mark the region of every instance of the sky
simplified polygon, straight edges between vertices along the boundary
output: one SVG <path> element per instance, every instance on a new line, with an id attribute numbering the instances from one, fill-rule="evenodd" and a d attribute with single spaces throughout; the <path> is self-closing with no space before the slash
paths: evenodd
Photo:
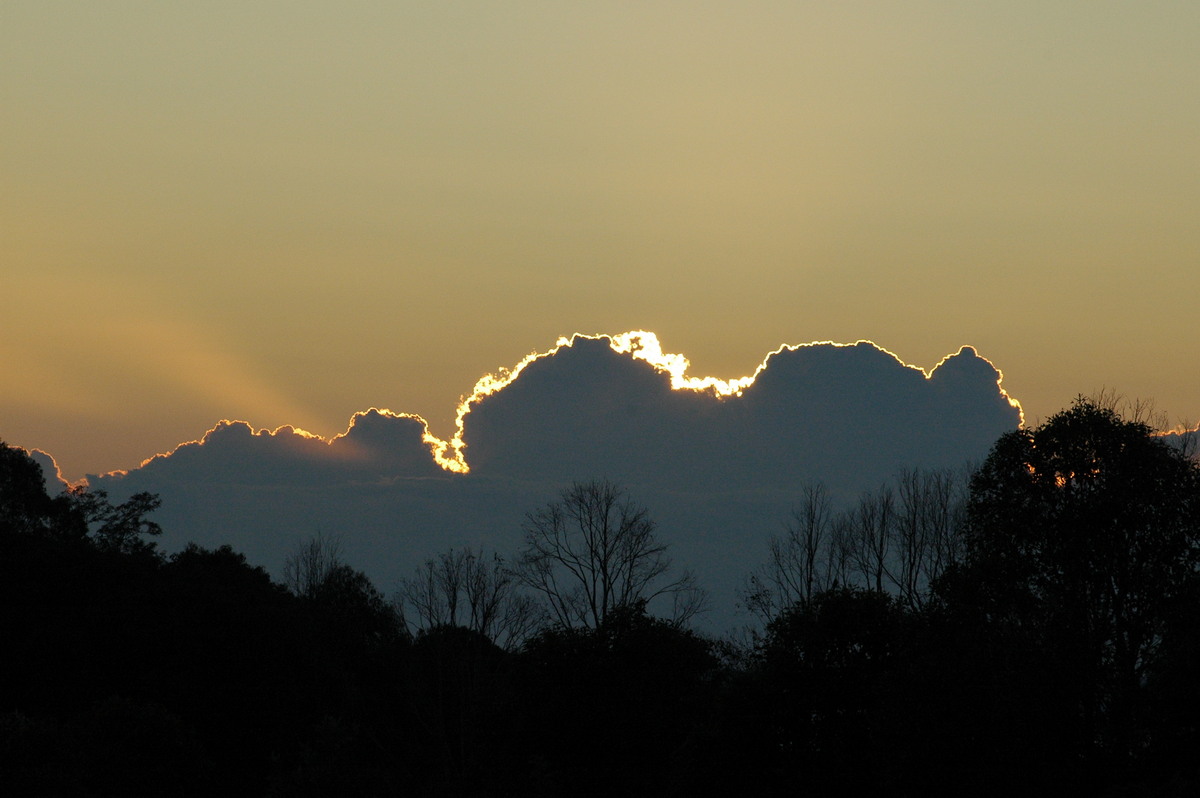
<path id="1" fill-rule="evenodd" d="M 666 350 L 687 356 L 692 376 L 747 377 L 780 344 L 868 339 L 925 371 L 968 344 L 997 366 L 1032 424 L 1099 388 L 1152 399 L 1175 420 L 1200 420 L 1196 308 L 1200 272 L 1200 6 L 1187 0 L 1127 2 L 602 2 L 70 2 L 7 0 L 0 20 L 0 439 L 52 453 L 68 478 L 133 466 L 231 418 L 265 429 L 292 424 L 328 438 L 345 431 L 352 414 L 374 406 L 423 416 L 443 439 L 453 434 L 457 405 L 480 378 L 572 334 L 654 330 Z"/>

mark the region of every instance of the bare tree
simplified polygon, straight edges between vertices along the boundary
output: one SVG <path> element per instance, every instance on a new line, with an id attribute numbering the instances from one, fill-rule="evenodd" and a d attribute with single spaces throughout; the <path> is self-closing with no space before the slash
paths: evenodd
<path id="1" fill-rule="evenodd" d="M 895 594 L 911 608 L 920 608 L 926 600 L 931 582 L 962 557 L 967 480 L 952 470 L 909 470 L 900 472 L 892 483 L 862 494 L 857 503 L 836 513 L 829 495 L 820 483 L 805 484 L 782 535 L 770 540 L 768 561 L 750 576 L 740 594 L 743 605 L 764 622 L 774 618 L 782 609 L 811 600 L 816 594 L 833 589 L 852 586 Z"/>
<path id="2" fill-rule="evenodd" d="M 949 568 L 962 562 L 965 556 L 965 542 L 963 532 L 965 523 L 970 480 L 969 476 L 975 467 L 965 466 L 958 471 L 948 470 L 937 472 L 937 484 L 931 489 L 929 521 L 931 528 L 931 546 L 928 554 L 929 562 L 927 569 L 929 583 L 946 572 Z"/>
<path id="3" fill-rule="evenodd" d="M 930 582 L 956 560 L 957 529 L 961 519 L 962 498 L 957 496 L 956 480 L 950 471 L 909 469 L 901 472 L 896 479 L 897 491 L 896 512 L 891 530 L 893 538 L 891 548 L 895 554 L 890 558 L 887 574 L 903 602 L 915 609 L 923 604 Z"/>
<path id="4" fill-rule="evenodd" d="M 295 595 L 312 599 L 327 579 L 342 563 L 340 556 L 342 547 L 340 536 L 327 536 L 318 532 L 316 536 L 299 545 L 286 558 L 283 571 L 283 583 Z"/>
<path id="5" fill-rule="evenodd" d="M 535 629 L 542 616 L 531 597 L 519 592 L 516 577 L 497 554 L 487 558 L 482 551 L 475 552 L 468 549 L 452 549 L 424 562 L 411 579 L 402 580 L 396 604 L 411 632 L 445 626 L 465 627 L 483 635 L 502 647 L 510 649 L 520 645 Z"/>
<path id="6" fill-rule="evenodd" d="M 543 596 L 550 614 L 559 625 L 599 627 L 614 609 L 652 603 L 660 597 L 672 601 L 671 621 L 682 625 L 704 609 L 705 595 L 688 571 L 673 577 L 666 545 L 655 539 L 655 525 L 645 508 L 634 504 L 620 487 L 606 480 L 577 482 L 562 492 L 559 499 L 527 515 L 524 527 L 526 541 L 515 571 L 518 580 Z"/>
<path id="7" fill-rule="evenodd" d="M 833 540 L 832 529 L 834 517 L 830 496 L 822 482 L 811 482 L 802 487 L 799 503 L 793 508 L 783 535 L 774 537 L 769 542 L 769 561 L 750 577 L 741 599 L 751 612 L 764 622 L 769 621 L 782 609 L 810 599 L 813 595 L 830 587 L 835 571 L 829 565 L 835 561 L 834 546 L 841 541 Z"/>
<path id="8" fill-rule="evenodd" d="M 799 555 L 796 565 L 799 574 L 798 595 L 806 599 L 828 587 L 824 580 L 820 562 L 828 546 L 829 529 L 833 513 L 831 501 L 824 485 L 818 482 L 804 486 L 801 504 L 793 509 L 791 522 L 788 527 L 787 534 L 790 549 Z"/>
<path id="9" fill-rule="evenodd" d="M 829 589 L 849 586 L 854 582 L 851 568 L 855 546 L 855 528 L 851 514 L 847 511 L 836 514 L 831 524 L 828 552 L 824 570 L 825 574 L 824 582 Z"/>
<path id="10" fill-rule="evenodd" d="M 896 494 L 893 522 L 889 530 L 892 539 L 889 547 L 893 553 L 885 569 L 887 576 L 897 590 L 900 600 L 911 607 L 920 605 L 920 591 L 929 541 L 925 515 L 926 485 L 921 472 L 914 469 L 905 469 L 896 478 Z"/>
<path id="11" fill-rule="evenodd" d="M 864 493 L 850 516 L 852 527 L 852 547 L 850 555 L 853 566 L 866 588 L 883 592 L 892 538 L 892 526 L 894 522 L 895 494 L 890 486 L 883 485 L 877 493 Z"/>
<path id="12" fill-rule="evenodd" d="M 1157 409 L 1155 400 L 1135 397 L 1131 399 L 1111 389 L 1104 388 L 1090 395 L 1087 400 L 1098 408 L 1116 413 L 1128 421 L 1148 425 L 1156 437 L 1162 436 L 1171 443 L 1188 459 L 1197 459 L 1200 455 L 1200 425 L 1194 424 L 1187 418 L 1180 418 L 1176 424 L 1172 425 L 1167 412 Z"/>
<path id="13" fill-rule="evenodd" d="M 877 492 L 864 494 L 854 509 L 843 514 L 852 530 L 850 558 L 857 580 L 867 589 L 891 591 L 912 608 L 918 608 L 925 602 L 931 582 L 962 557 L 963 542 L 961 531 L 965 516 L 967 481 L 951 470 L 926 470 L 910 469 L 897 474 L 893 485 L 884 485 Z"/>

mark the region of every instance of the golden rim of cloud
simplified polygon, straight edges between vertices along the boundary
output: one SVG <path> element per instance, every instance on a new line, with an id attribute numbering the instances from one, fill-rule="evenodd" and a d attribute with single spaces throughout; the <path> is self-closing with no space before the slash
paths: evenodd
<path id="1" fill-rule="evenodd" d="M 179 444 L 169 452 L 156 454 L 142 461 L 139 468 L 157 459 L 168 457 L 180 448 L 192 445 L 201 445 L 220 429 L 234 425 L 246 425 L 254 436 L 294 435 L 308 439 L 322 440 L 328 445 L 349 435 L 358 420 L 371 413 L 392 418 L 410 418 L 422 424 L 422 439 L 437 465 L 448 473 L 469 474 L 470 468 L 465 452 L 467 445 L 463 437 L 466 417 L 479 402 L 507 387 L 533 362 L 551 356 L 581 340 L 607 341 L 613 351 L 645 362 L 661 373 L 669 376 L 671 389 L 707 394 L 717 399 L 739 396 L 756 381 L 772 357 L 780 353 L 813 346 L 852 347 L 866 344 L 893 358 L 903 366 L 918 371 L 927 379 L 951 358 L 968 349 L 996 371 L 998 392 L 1019 414 L 1020 424 L 1024 426 L 1024 416 L 1020 403 L 1005 392 L 1002 371 L 970 346 L 963 346 L 928 370 L 905 362 L 894 353 L 865 338 L 853 343 L 821 341 L 790 345 L 785 344 L 767 354 L 757 366 L 752 375 L 731 379 L 689 376 L 690 361 L 682 354 L 665 351 L 655 332 L 636 330 L 613 335 L 577 333 L 560 337 L 550 350 L 530 353 L 514 365 L 485 375 L 478 380 L 469 395 L 460 398 L 456 414 L 454 435 L 447 441 L 431 433 L 427 421 L 419 415 L 374 407 L 352 414 L 345 432 L 328 439 L 291 425 L 284 425 L 271 430 L 254 428 L 245 421 L 222 419 L 199 439 Z M 122 476 L 128 471 L 115 470 L 104 476 Z"/>

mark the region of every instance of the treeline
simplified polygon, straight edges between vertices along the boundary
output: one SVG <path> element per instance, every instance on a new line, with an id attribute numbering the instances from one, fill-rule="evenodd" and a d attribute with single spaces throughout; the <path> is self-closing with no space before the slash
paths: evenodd
<path id="1" fill-rule="evenodd" d="M 846 508 L 835 508 L 819 483 L 801 487 L 786 533 L 772 543 L 741 597 L 760 623 L 743 637 L 715 640 L 689 626 L 707 600 L 691 574 L 674 569 L 646 511 L 610 482 L 577 483 L 527 517 L 524 548 L 509 560 L 481 552 L 451 550 L 427 562 L 389 599 L 339 555 L 336 538 L 315 538 L 287 559 L 282 585 L 228 547 L 161 554 L 153 545 L 155 497 L 142 494 L 115 506 L 100 492 L 47 494 L 39 467 L 20 450 L 0 446 L 0 787 L 6 795 L 853 795 L 1194 795 L 1200 783 L 1200 465 L 1186 452 L 1100 402 L 1083 399 L 1037 428 L 1006 434 L 968 481 L 943 472 L 907 472 Z"/>

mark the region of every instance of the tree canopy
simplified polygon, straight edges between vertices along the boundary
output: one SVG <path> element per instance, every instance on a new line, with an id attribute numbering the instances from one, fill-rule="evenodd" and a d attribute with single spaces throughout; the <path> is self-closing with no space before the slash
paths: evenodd
<path id="1" fill-rule="evenodd" d="M 1140 687 L 1157 660 L 1169 622 L 1179 603 L 1194 590 L 1200 563 L 1200 465 L 1140 421 L 1124 419 L 1115 409 L 1083 397 L 1035 429 L 1014 431 L 1001 437 L 971 483 L 966 539 L 969 572 L 991 621 L 1019 626 L 1059 656 L 1059 666 L 1070 674 L 1083 720 L 1080 744 L 1086 748 L 1097 738 L 1104 752 L 1127 757 L 1138 747 Z"/>

